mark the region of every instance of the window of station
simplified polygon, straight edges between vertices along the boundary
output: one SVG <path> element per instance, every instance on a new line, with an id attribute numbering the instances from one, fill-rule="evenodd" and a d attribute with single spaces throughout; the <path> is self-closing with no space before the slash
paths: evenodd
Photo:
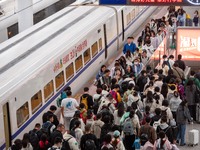
<path id="1" fill-rule="evenodd" d="M 53 80 L 49 82 L 44 88 L 44 98 L 46 102 L 54 93 L 54 91 Z"/>
<path id="2" fill-rule="evenodd" d="M 25 103 L 25 104 L 20 107 L 17 111 L 17 123 L 18 129 L 29 117 L 29 111 L 28 102 Z"/>
<path id="3" fill-rule="evenodd" d="M 91 59 L 90 56 L 90 48 L 89 48 L 84 52 L 83 57 L 84 55 L 84 64 L 87 64 L 90 60 Z"/>
<path id="4" fill-rule="evenodd" d="M 58 74 L 55 78 L 56 86 L 56 90 L 58 91 L 64 84 L 64 73 L 62 70 L 62 72 Z"/>
<path id="5" fill-rule="evenodd" d="M 131 13 L 132 21 L 135 17 L 135 9 L 133 9 Z"/>
<path id="6" fill-rule="evenodd" d="M 39 92 L 34 95 L 31 99 L 31 103 L 32 113 L 33 115 L 42 105 L 42 94 L 40 90 Z"/>
<path id="7" fill-rule="evenodd" d="M 83 64 L 82 59 L 82 55 L 81 55 L 75 60 L 75 64 L 76 72 L 77 72 L 82 68 Z"/>
<path id="8" fill-rule="evenodd" d="M 66 67 L 66 81 L 67 81 L 72 78 L 70 77 L 73 77 L 74 73 L 73 61 L 71 64 Z"/>
<path id="9" fill-rule="evenodd" d="M 102 48 L 102 38 L 100 38 L 99 41 L 99 49 L 101 52 Z"/>
<path id="10" fill-rule="evenodd" d="M 94 57 L 98 52 L 98 45 L 96 41 L 92 46 L 92 57 Z"/>
<path id="11" fill-rule="evenodd" d="M 130 12 L 127 16 L 127 23 L 128 25 L 131 21 L 131 14 Z"/>

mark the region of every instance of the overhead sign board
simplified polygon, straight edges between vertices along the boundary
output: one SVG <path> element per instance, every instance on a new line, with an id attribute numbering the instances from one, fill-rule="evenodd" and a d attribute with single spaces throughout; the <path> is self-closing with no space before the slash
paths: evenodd
<path id="1" fill-rule="evenodd" d="M 182 4 L 182 6 L 186 5 L 184 6 L 193 5 L 200 5 L 200 0 L 99 0 L 99 4 L 102 5 L 141 5 L 150 6 L 148 5 L 155 6 L 163 6 L 163 5 L 167 6 L 174 5 L 181 6 Z"/>

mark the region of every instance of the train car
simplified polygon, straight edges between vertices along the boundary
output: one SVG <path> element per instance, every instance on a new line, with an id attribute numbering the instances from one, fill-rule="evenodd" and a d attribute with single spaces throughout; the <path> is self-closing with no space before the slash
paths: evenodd
<path id="1" fill-rule="evenodd" d="M 5 42 L 1 44 L 0 55 L 0 121 L 2 125 L 0 129 L 0 149 L 7 149 L 15 139 L 22 138 L 23 134 L 34 128 L 35 123 L 42 123 L 42 114 L 48 110 L 50 105 L 56 103 L 56 99 L 67 86 L 71 86 L 74 95 L 90 78 L 92 78 L 99 68 L 115 54 L 124 43 L 127 37 L 133 34 L 143 23 L 158 7 L 132 6 L 114 6 L 71 6 L 64 9 Z"/>

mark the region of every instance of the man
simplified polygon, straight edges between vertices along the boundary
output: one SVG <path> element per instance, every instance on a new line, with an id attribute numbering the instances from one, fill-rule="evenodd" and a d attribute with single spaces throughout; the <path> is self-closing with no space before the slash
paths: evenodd
<path id="1" fill-rule="evenodd" d="M 98 141 L 95 135 L 91 133 L 91 125 L 87 124 L 85 127 L 85 136 L 84 134 L 81 138 L 81 142 L 80 144 L 81 150 L 88 150 L 87 147 L 91 146 L 89 147 L 93 149 L 89 149 L 91 150 L 95 150 L 99 148 Z"/>
<path id="2" fill-rule="evenodd" d="M 173 74 L 178 78 L 181 80 L 185 79 L 184 78 L 184 71 L 180 68 L 179 68 L 177 63 L 174 63 L 172 70 L 173 70 Z"/>
<path id="3" fill-rule="evenodd" d="M 47 150 L 60 150 L 60 149 L 62 145 L 62 139 L 60 137 L 56 137 L 53 143 L 55 144 L 50 148 Z"/>
<path id="4" fill-rule="evenodd" d="M 40 130 L 41 129 L 41 125 L 38 123 L 36 123 L 34 129 L 30 131 L 29 132 L 30 142 L 33 148 L 33 150 L 37 150 L 39 145 L 38 145 L 40 137 L 41 137 L 42 133 Z"/>
<path id="5" fill-rule="evenodd" d="M 63 136 L 64 141 L 63 142 L 62 149 L 65 150 L 70 150 L 68 149 L 73 150 L 80 150 L 79 147 L 77 140 L 71 135 L 66 132 Z"/>
<path id="6" fill-rule="evenodd" d="M 128 37 L 127 39 L 127 43 L 125 44 L 123 50 L 123 52 L 125 55 L 128 50 L 133 54 L 134 54 L 136 48 L 136 44 L 134 43 L 133 42 L 133 37 Z"/>
<path id="7" fill-rule="evenodd" d="M 190 73 L 190 77 L 185 81 L 185 85 L 183 86 L 186 86 L 189 80 L 193 80 L 194 84 L 198 87 L 199 90 L 200 88 L 200 83 L 199 79 L 195 77 L 195 71 L 191 71 Z"/>
<path id="8" fill-rule="evenodd" d="M 65 128 L 63 124 L 59 124 L 56 129 L 57 130 L 53 131 L 53 133 L 51 135 L 51 144 L 54 144 L 54 142 L 57 136 L 58 137 L 62 139 L 63 139 L 63 134 L 62 133 L 64 132 Z M 56 144 L 56 143 L 55 142 L 55 144 Z"/>
<path id="9" fill-rule="evenodd" d="M 184 71 L 186 67 L 185 64 L 185 62 L 180 59 L 182 59 L 182 55 L 180 53 L 178 56 L 178 60 L 175 61 L 175 63 L 177 63 L 179 68 L 180 68 Z"/>
<path id="10" fill-rule="evenodd" d="M 104 74 L 101 78 L 100 76 L 100 81 L 101 85 L 105 84 L 105 86 L 106 84 L 109 89 L 111 86 L 111 81 L 110 70 L 108 69 L 107 68 L 104 72 Z"/>
<path id="11" fill-rule="evenodd" d="M 172 55 L 170 55 L 168 60 L 169 64 L 169 69 L 173 69 L 172 68 L 175 62 L 174 61 L 174 56 Z"/>
<path id="12" fill-rule="evenodd" d="M 51 105 L 50 108 L 50 110 L 43 114 L 42 119 L 44 124 L 48 119 L 48 116 L 51 115 L 53 115 L 54 120 L 53 123 L 56 127 L 59 123 L 59 122 L 56 115 L 54 114 L 57 109 L 57 107 L 53 105 Z"/>
<path id="13" fill-rule="evenodd" d="M 49 139 L 51 135 L 56 127 L 53 123 L 54 119 L 54 118 L 52 114 L 48 116 L 48 120 L 44 123 L 43 124 L 41 129 L 42 133 L 46 134 Z"/>
<path id="14" fill-rule="evenodd" d="M 135 59 L 134 62 L 133 66 L 132 67 L 134 74 L 135 72 L 135 77 L 137 77 L 139 75 L 143 68 L 143 64 L 139 62 L 139 59 Z"/>
<path id="15" fill-rule="evenodd" d="M 88 110 L 89 109 L 93 109 L 93 98 L 89 93 L 89 88 L 87 87 L 84 88 L 84 93 L 80 98 L 80 103 L 83 103 L 85 105 L 85 109 Z"/>
<path id="16" fill-rule="evenodd" d="M 66 131 L 67 130 L 69 130 L 69 125 L 70 121 L 73 117 L 75 112 L 78 108 L 79 105 L 76 99 L 72 98 L 72 93 L 71 91 L 67 91 L 67 98 L 63 99 L 61 105 L 61 112 L 64 119 L 64 123 Z"/>
<path id="17" fill-rule="evenodd" d="M 142 61 L 143 65 L 146 65 L 149 59 L 149 57 L 147 55 L 147 51 L 145 50 L 143 50 L 143 52 L 141 56 L 141 63 Z"/>
<path id="18" fill-rule="evenodd" d="M 148 79 L 147 74 L 145 70 L 142 70 L 141 72 L 141 76 L 139 77 L 137 81 L 137 85 L 139 86 L 139 90 L 141 93 L 142 91 L 143 93 L 144 87 L 148 81 Z"/>
<path id="19" fill-rule="evenodd" d="M 141 140 L 141 145 L 143 146 L 145 144 L 145 140 L 147 142 L 148 140 L 153 144 L 157 138 L 156 132 L 154 128 L 150 125 L 151 119 L 150 117 L 146 117 L 145 122 L 146 120 L 146 124 L 142 126 L 141 125 L 140 132 L 139 136 Z"/>

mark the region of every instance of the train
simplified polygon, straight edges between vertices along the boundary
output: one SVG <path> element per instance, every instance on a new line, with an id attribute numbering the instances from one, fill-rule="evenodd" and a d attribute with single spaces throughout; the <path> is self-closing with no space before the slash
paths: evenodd
<path id="1" fill-rule="evenodd" d="M 11 146 L 12 142 L 18 138 L 22 138 L 23 134 L 34 128 L 35 123 L 42 123 L 42 114 L 47 111 L 52 104 L 56 105 L 56 100 L 67 86 L 71 86 L 72 90 L 74 94 L 80 90 L 84 84 L 94 76 L 98 71 L 101 65 L 105 64 L 113 55 L 117 53 L 126 41 L 127 37 L 131 36 L 158 8 L 157 6 L 108 6 L 87 5 L 83 6 L 69 6 L 10 39 L 2 43 L 0 49 L 0 120 L 1 124 L 0 133 L 0 149 L 6 149 Z"/>

